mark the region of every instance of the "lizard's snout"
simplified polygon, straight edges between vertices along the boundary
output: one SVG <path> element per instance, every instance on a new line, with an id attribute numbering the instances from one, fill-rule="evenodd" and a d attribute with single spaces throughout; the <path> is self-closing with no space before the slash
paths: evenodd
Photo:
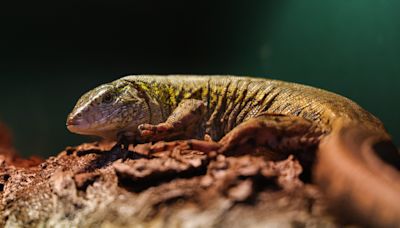
<path id="1" fill-rule="evenodd" d="M 72 118 L 68 118 L 66 124 L 68 126 L 79 125 L 78 121 L 77 120 Z"/>
<path id="2" fill-rule="evenodd" d="M 77 132 L 78 131 L 82 128 L 86 126 L 87 124 L 84 118 L 82 118 L 79 116 L 70 116 L 67 118 L 66 125 L 69 131 L 73 132 Z"/>

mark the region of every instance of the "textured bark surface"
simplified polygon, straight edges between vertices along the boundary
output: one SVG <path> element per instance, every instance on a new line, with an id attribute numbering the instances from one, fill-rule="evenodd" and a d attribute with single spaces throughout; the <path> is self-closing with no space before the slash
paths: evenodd
<path id="1" fill-rule="evenodd" d="M 326 210 L 324 200 L 316 187 L 308 183 L 311 151 L 304 157 L 290 155 L 272 156 L 273 152 L 260 151 L 256 148 L 242 147 L 224 155 L 214 152 L 218 145 L 212 142 L 190 140 L 131 146 L 126 157 L 119 148 L 113 148 L 114 143 L 91 143 L 69 148 L 55 156 L 43 161 L 36 158 L 23 160 L 16 157 L 9 138 L 3 129 L 0 138 L 0 227 L 28 227 L 37 225 L 68 227 L 118 227 L 122 226 L 183 227 L 263 227 L 268 225 L 282 227 L 334 227 L 338 226 Z"/>

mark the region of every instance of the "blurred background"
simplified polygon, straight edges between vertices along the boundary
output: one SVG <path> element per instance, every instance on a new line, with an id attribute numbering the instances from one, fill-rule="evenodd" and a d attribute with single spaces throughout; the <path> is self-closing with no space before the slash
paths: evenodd
<path id="1" fill-rule="evenodd" d="M 12 129 L 16 146 L 22 155 L 38 154 L 43 156 L 54 155 L 66 146 L 88 141 L 87 137 L 70 134 L 65 127 L 65 118 L 81 94 L 97 85 L 113 80 L 128 74 L 221 74 L 252 75 L 302 83 L 330 90 L 350 98 L 380 118 L 394 138 L 395 144 L 400 145 L 400 109 L 398 100 L 400 88 L 400 0 L 306 0 L 214 1 L 210 0 L 196 1 L 173 0 L 127 1 L 104 1 L 98 0 L 78 1 L 70 0 L 45 2 L 33 1 L 14 1 L 0 7 L 0 119 Z"/>

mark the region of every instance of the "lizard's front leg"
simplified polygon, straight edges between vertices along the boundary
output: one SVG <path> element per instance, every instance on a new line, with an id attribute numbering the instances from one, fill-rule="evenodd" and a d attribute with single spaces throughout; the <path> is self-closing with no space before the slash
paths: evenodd
<path id="1" fill-rule="evenodd" d="M 293 151 L 306 148 L 308 146 L 316 145 L 323 134 L 323 131 L 316 126 L 316 124 L 301 117 L 275 114 L 263 113 L 240 124 L 223 137 L 219 142 L 223 146 L 220 150 L 221 153 L 231 150 L 243 145 L 251 143 L 255 146 L 265 146 L 273 150 L 282 151 Z"/>
<path id="2" fill-rule="evenodd" d="M 197 134 L 201 132 L 201 126 L 199 126 L 204 116 L 206 109 L 203 101 L 194 99 L 183 99 L 167 119 L 165 122 L 154 125 L 152 124 L 142 124 L 138 126 L 139 136 L 139 141 L 152 141 L 169 140 L 187 138 L 193 138 Z"/>

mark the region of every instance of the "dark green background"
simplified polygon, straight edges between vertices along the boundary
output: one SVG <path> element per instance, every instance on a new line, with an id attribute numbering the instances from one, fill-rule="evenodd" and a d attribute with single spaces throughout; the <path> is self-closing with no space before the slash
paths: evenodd
<path id="1" fill-rule="evenodd" d="M 161 74 L 178 73 L 255 75 L 303 83 L 327 89 L 349 97 L 380 118 L 394 137 L 396 144 L 400 144 L 399 92 L 400 88 L 400 0 L 350 0 L 224 1 L 153 1 L 87 1 L 17 2 L 0 8 L 0 72 L 1 79 L 0 94 L 0 117 L 13 131 L 17 148 L 23 155 L 40 154 L 44 156 L 55 154 L 66 146 L 80 143 L 88 138 L 71 134 L 65 129 L 65 118 L 81 94 L 94 86 L 128 74 L 156 73 Z"/>

